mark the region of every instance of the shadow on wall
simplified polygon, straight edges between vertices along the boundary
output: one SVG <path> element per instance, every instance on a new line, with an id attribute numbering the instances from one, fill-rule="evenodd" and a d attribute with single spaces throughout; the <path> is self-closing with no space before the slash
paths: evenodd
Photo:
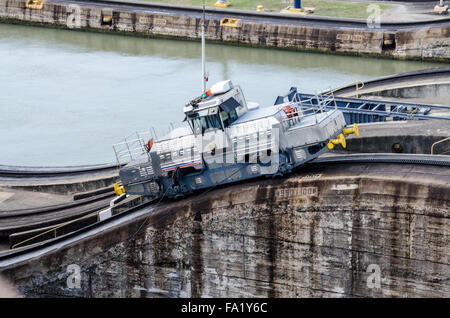
<path id="1" fill-rule="evenodd" d="M 0 298 L 15 298 L 22 297 L 14 286 L 4 278 L 5 277 L 0 276 Z"/>

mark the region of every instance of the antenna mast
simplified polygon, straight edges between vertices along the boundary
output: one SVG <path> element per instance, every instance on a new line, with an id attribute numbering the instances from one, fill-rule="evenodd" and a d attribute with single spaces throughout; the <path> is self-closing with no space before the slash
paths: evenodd
<path id="1" fill-rule="evenodd" d="M 203 20 L 201 28 L 202 34 L 201 34 L 202 54 L 202 93 L 206 91 L 206 78 L 205 59 L 205 0 L 203 0 Z"/>

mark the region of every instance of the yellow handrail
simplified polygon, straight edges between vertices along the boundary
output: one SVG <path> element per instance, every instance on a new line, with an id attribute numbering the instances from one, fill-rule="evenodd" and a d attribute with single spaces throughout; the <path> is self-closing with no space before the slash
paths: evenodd
<path id="1" fill-rule="evenodd" d="M 362 90 L 360 89 L 364 88 L 364 82 L 360 81 L 358 81 L 362 84 L 360 88 L 358 85 L 358 82 L 356 82 L 356 86 L 355 90 L 356 94 L 356 98 L 359 98 L 358 90 Z"/>
<path id="2" fill-rule="evenodd" d="M 434 149 L 435 145 L 439 144 L 440 143 L 444 142 L 448 140 L 450 140 L 450 137 L 447 137 L 432 144 L 431 149 L 431 155 L 434 155 Z"/>
<path id="3" fill-rule="evenodd" d="M 99 214 L 102 210 L 98 211 L 96 211 L 92 213 L 85 215 L 81 217 L 67 222 L 50 229 L 25 240 L 15 244 L 11 247 L 11 250 L 17 248 L 17 246 L 19 246 L 27 242 L 39 237 L 51 232 L 54 231 L 54 235 L 55 239 L 57 237 L 56 232 L 56 230 L 63 227 L 85 218 L 92 216 L 96 214 Z"/>
<path id="4" fill-rule="evenodd" d="M 356 98 L 357 97 L 358 99 L 358 90 L 361 90 L 364 86 L 364 82 L 360 80 L 359 80 L 350 84 L 341 86 L 337 88 L 327 92 L 322 95 L 328 95 L 333 93 L 344 88 L 347 88 L 352 86 L 355 85 Z M 361 84 L 361 86 L 358 85 Z"/>

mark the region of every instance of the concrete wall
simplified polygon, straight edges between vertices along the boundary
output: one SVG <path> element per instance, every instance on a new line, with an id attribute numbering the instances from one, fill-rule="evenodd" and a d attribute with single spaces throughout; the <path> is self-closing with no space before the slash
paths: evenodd
<path id="1" fill-rule="evenodd" d="M 337 27 L 317 27 L 296 25 L 247 22 L 241 21 L 237 27 L 220 26 L 220 20 L 211 19 L 207 20 L 206 36 L 207 40 L 256 46 L 343 53 L 363 55 L 367 54 L 404 59 L 415 59 L 448 61 L 450 57 L 450 26 L 435 28 L 426 28 L 393 32 L 385 32 L 375 29 L 356 29 Z M 116 32 L 148 36 L 169 37 L 188 39 L 199 39 L 201 26 L 199 18 L 174 14 L 158 13 L 140 10 L 135 11 L 129 7 L 125 8 L 97 7 L 86 3 L 82 5 L 66 4 L 49 0 L 45 2 L 42 10 L 26 9 L 24 0 L 0 0 L 0 20 L 13 23 L 46 24 L 64 28 L 79 29 L 107 32 Z M 396 44 L 389 48 L 383 45 L 383 36 L 392 37 Z M 111 25 L 102 22 L 105 15 L 112 15 Z"/>
<path id="2" fill-rule="evenodd" d="M 303 171 L 286 179 L 269 179 L 214 190 L 202 195 L 156 207 L 151 213 L 109 230 L 80 239 L 67 246 L 55 249 L 42 256 L 3 268 L 3 274 L 16 284 L 20 292 L 30 297 L 55 296 L 115 297 L 267 297 L 345 297 L 349 296 L 388 297 L 450 297 L 450 231 L 450 192 L 448 188 L 450 176 L 447 168 L 389 165 L 377 166 L 355 165 Z M 80 288 L 69 288 L 68 280 L 73 283 L 73 264 L 80 267 Z M 378 276 L 380 285 L 376 285 Z"/>
<path id="3" fill-rule="evenodd" d="M 409 30 L 400 30 L 395 33 L 395 39 L 396 47 L 391 53 L 394 57 L 403 58 L 419 58 L 425 60 L 441 60 L 448 63 L 450 58 L 450 24 L 442 27 L 425 28 Z"/>

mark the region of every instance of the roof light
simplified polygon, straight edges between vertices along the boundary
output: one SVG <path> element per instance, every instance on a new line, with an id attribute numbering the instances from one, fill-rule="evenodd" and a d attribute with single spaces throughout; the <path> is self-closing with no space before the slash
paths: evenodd
<path id="1" fill-rule="evenodd" d="M 211 90 L 210 90 L 206 91 L 206 92 L 202 94 L 202 98 L 205 98 L 211 96 Z"/>

